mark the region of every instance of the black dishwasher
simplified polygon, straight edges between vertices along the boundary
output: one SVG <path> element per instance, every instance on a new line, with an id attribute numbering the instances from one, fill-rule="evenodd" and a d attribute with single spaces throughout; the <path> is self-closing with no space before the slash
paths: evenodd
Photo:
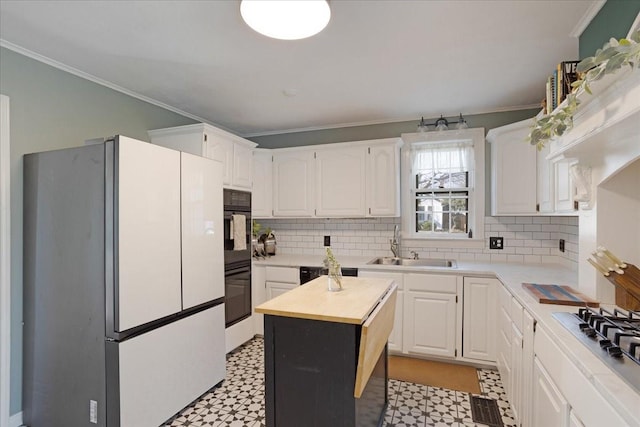
<path id="1" fill-rule="evenodd" d="M 300 266 L 300 283 L 301 285 L 314 279 L 322 275 L 327 275 L 329 270 L 325 267 L 320 267 Z M 358 268 L 348 268 L 342 267 L 341 270 L 343 276 L 358 277 Z"/>

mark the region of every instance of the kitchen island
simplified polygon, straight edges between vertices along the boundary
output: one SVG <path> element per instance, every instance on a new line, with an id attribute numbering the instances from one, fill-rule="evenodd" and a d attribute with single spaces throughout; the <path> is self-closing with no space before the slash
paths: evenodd
<path id="1" fill-rule="evenodd" d="M 382 424 L 387 404 L 387 353 L 386 342 L 393 326 L 397 285 L 392 280 L 343 277 L 343 290 L 336 292 L 327 291 L 327 276 L 322 276 L 260 305 L 254 310 L 264 314 L 265 372 L 265 405 L 267 426 L 377 426 Z"/>

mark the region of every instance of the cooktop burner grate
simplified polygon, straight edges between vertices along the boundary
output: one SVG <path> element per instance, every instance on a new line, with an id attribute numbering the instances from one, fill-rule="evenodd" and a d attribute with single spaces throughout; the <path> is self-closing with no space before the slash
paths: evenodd
<path id="1" fill-rule="evenodd" d="M 636 390 L 640 393 L 640 313 L 636 312 L 617 309 L 609 310 L 603 308 L 597 309 L 585 307 L 579 309 L 577 313 L 561 312 L 552 315 L 583 344 L 589 348 L 592 352 Z"/>

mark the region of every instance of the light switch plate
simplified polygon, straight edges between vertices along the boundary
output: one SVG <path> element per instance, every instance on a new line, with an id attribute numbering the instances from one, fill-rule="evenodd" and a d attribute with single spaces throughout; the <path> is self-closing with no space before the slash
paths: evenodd
<path id="1" fill-rule="evenodd" d="M 324 246 L 326 247 L 330 246 L 330 236 L 324 236 Z"/>

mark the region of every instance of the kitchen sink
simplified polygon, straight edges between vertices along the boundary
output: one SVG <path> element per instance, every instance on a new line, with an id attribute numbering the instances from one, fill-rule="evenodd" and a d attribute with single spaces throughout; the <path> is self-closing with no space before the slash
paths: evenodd
<path id="1" fill-rule="evenodd" d="M 406 258 L 384 257 L 377 257 L 367 263 L 368 264 L 408 266 L 425 267 L 457 268 L 456 260 L 440 259 L 420 259 Z"/>

